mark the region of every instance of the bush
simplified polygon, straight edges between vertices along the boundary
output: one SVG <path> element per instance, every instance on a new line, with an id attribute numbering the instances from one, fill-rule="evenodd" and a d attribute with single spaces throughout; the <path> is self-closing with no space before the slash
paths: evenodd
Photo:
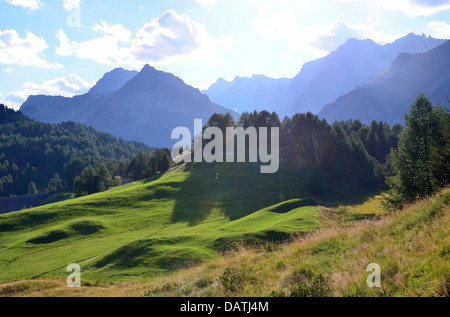
<path id="1" fill-rule="evenodd" d="M 292 277 L 291 277 L 295 284 L 290 287 L 290 297 L 328 297 L 332 295 L 331 289 L 327 280 L 322 273 L 315 272 L 310 269 L 300 269 L 292 274 Z"/>
<path id="2" fill-rule="evenodd" d="M 245 284 L 247 279 L 247 275 L 245 270 L 231 267 L 227 267 L 219 278 L 219 282 L 220 281 L 227 292 L 235 293 L 238 290 L 243 288 Z"/>

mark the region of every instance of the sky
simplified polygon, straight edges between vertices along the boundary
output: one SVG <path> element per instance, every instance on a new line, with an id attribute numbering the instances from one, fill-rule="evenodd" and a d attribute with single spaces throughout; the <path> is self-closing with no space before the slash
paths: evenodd
<path id="1" fill-rule="evenodd" d="M 389 43 L 411 32 L 444 39 L 450 38 L 450 0 L 213 0 L 146 0 L 0 0 L 0 102 L 17 110 L 28 96 L 38 94 L 70 96 L 87 92 L 105 73 L 117 67 L 139 70 L 146 64 L 178 76 L 188 84 L 205 90 L 220 77 L 230 81 L 236 76 L 249 77 L 253 74 L 261 74 L 275 78 L 294 77 L 305 63 L 328 54 L 350 38 L 371 39 L 380 44 Z"/>

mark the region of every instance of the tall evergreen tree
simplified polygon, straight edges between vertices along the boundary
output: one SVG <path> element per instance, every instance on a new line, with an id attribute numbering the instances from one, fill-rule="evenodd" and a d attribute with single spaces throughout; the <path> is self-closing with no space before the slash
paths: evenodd
<path id="1" fill-rule="evenodd" d="M 170 166 L 170 158 L 168 154 L 164 151 L 163 151 L 160 158 L 160 165 L 159 165 L 161 173 L 162 172 L 164 172 L 168 170 Z"/>
<path id="2" fill-rule="evenodd" d="M 101 164 L 98 168 L 97 174 L 98 178 L 98 189 L 99 191 L 103 191 L 107 190 L 112 181 L 111 176 L 105 164 Z"/>
<path id="3" fill-rule="evenodd" d="M 445 120 L 442 119 L 443 111 L 441 107 L 434 107 L 429 99 L 422 93 L 412 106 L 410 110 L 409 114 L 405 114 L 405 126 L 400 135 L 399 146 L 398 150 L 392 153 L 393 164 L 396 172 L 396 177 L 392 184 L 393 190 L 393 194 L 397 200 L 404 201 L 412 201 L 418 198 L 430 195 L 435 191 L 434 180 L 432 166 L 432 157 L 437 155 L 439 146 L 442 142 L 442 133 L 444 130 Z M 437 162 L 439 158 L 434 158 L 433 161 Z"/>

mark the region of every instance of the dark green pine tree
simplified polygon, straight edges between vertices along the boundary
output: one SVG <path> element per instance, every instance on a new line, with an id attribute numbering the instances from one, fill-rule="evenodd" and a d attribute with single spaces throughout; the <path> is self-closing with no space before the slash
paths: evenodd
<path id="1" fill-rule="evenodd" d="M 392 152 L 393 164 L 397 175 L 392 185 L 396 197 L 402 201 L 413 201 L 418 198 L 430 195 L 434 192 L 432 167 L 431 160 L 433 154 L 441 142 L 443 128 L 442 111 L 442 107 L 434 107 L 429 99 L 422 93 L 412 106 L 410 110 L 409 114 L 405 114 L 405 127 L 400 135 L 398 151 Z"/>
<path id="2" fill-rule="evenodd" d="M 434 190 L 450 185 L 450 110 L 442 108 L 439 108 L 436 110 L 441 112 L 439 116 L 441 119 L 443 128 L 442 129 L 442 137 L 440 138 L 438 146 L 435 146 L 432 151 L 430 161 L 430 169 L 432 176 L 432 181 Z"/>
<path id="3" fill-rule="evenodd" d="M 148 153 L 143 153 L 145 152 L 140 151 L 131 161 L 128 167 L 128 174 L 131 178 L 135 180 L 136 180 L 144 178 L 142 177 L 146 170 L 150 162 L 150 158 Z"/>
<path id="4" fill-rule="evenodd" d="M 98 178 L 96 174 L 95 169 L 90 165 L 88 165 L 82 172 L 81 177 L 81 181 L 82 187 L 87 194 L 89 195 L 95 193 L 99 191 L 99 185 Z"/>
<path id="5" fill-rule="evenodd" d="M 101 164 L 98 168 L 97 174 L 98 182 L 98 189 L 99 191 L 103 191 L 107 190 L 109 186 L 112 182 L 111 176 L 105 164 Z"/>
<path id="6" fill-rule="evenodd" d="M 163 172 L 167 171 L 169 169 L 171 162 L 169 155 L 165 152 L 163 151 L 161 154 L 159 166 L 160 167 L 160 171 Z"/>

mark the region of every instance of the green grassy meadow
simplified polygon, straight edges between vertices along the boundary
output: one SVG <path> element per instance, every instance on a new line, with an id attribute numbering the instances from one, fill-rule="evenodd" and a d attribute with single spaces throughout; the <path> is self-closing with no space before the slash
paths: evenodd
<path id="1" fill-rule="evenodd" d="M 168 273 L 185 266 L 216 258 L 219 251 L 224 251 L 238 242 L 255 243 L 266 241 L 278 241 L 288 238 L 291 233 L 316 231 L 320 228 L 318 209 L 314 200 L 303 198 L 291 175 L 281 173 L 277 177 L 258 174 L 259 168 L 245 165 L 230 168 L 225 164 L 212 165 L 183 165 L 175 167 L 165 174 L 146 180 L 114 188 L 108 191 L 89 196 L 61 201 L 31 209 L 0 216 L 0 283 L 28 279 L 67 276 L 66 268 L 69 263 L 78 263 L 82 270 L 82 278 L 86 280 L 115 282 L 141 277 L 145 278 Z M 65 197 L 55 197 L 59 201 Z"/>

